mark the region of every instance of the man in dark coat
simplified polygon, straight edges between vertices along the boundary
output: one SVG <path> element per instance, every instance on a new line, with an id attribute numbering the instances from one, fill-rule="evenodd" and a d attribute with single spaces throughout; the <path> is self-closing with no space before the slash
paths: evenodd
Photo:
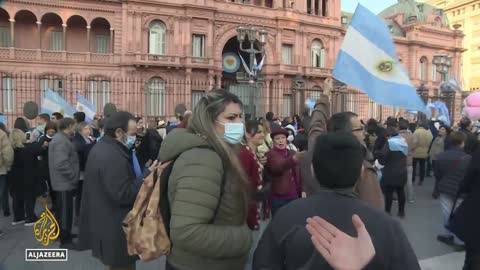
<path id="1" fill-rule="evenodd" d="M 449 231 L 444 228 L 444 225 L 448 223 L 453 204 L 458 192 L 460 185 L 464 178 L 472 157 L 464 152 L 463 148 L 466 140 L 466 135 L 461 132 L 453 132 L 448 137 L 451 147 L 438 155 L 435 168 L 434 174 L 438 181 L 438 191 L 440 195 L 440 205 L 443 216 L 442 228 L 443 234 L 436 236 L 438 240 L 447 244 L 458 246 L 464 245 L 462 241 Z M 457 201 L 457 207 L 461 202 Z"/>
<path id="2" fill-rule="evenodd" d="M 138 192 L 147 174 L 137 178 L 135 176 L 131 153 L 128 147 L 128 137 L 134 136 L 136 132 L 135 118 L 129 112 L 117 112 L 108 118 L 105 123 L 105 136 L 93 147 L 87 160 L 82 198 L 81 217 L 79 231 L 79 250 L 91 249 L 93 256 L 99 259 L 110 268 L 135 269 L 135 264 L 137 257 L 128 255 L 125 234 L 122 229 L 123 219 L 132 208 Z"/>
<path id="3" fill-rule="evenodd" d="M 52 190 L 56 192 L 57 202 L 57 215 L 60 227 L 60 232 L 61 248 L 75 249 L 72 239 L 75 236 L 71 234 L 73 219 L 73 196 L 79 180 L 79 161 L 77 153 L 71 139 L 73 135 L 75 122 L 72 118 L 64 118 L 59 121 L 58 126 L 59 132 L 56 133 L 49 144 L 48 155 L 48 159 Z"/>
<path id="4" fill-rule="evenodd" d="M 315 249 L 311 241 L 311 237 L 306 228 L 306 220 L 311 217 L 318 216 L 329 222 L 340 230 L 350 235 L 355 235 L 356 230 L 352 223 L 352 215 L 357 214 L 363 221 L 367 230 L 370 234 L 377 254 L 364 269 L 368 270 L 388 269 L 393 270 L 421 270 L 418 261 L 399 223 L 387 215 L 382 211 L 374 209 L 354 196 L 354 187 L 361 174 L 363 159 L 363 150 L 361 145 L 353 135 L 343 132 L 321 135 L 314 146 L 312 163 L 313 171 L 319 183 L 326 190 L 316 195 L 294 201 L 280 209 L 262 236 L 255 253 L 253 265 L 254 270 L 280 269 L 291 270 L 303 269 L 305 270 L 332 269 L 325 260 Z"/>
<path id="5" fill-rule="evenodd" d="M 460 123 L 460 127 L 459 131 L 463 132 L 467 137 L 465 143 L 464 149 L 467 154 L 471 155 L 477 150 L 479 143 L 474 133 L 472 133 L 473 125 L 471 120 L 465 117 L 461 119 Z"/>

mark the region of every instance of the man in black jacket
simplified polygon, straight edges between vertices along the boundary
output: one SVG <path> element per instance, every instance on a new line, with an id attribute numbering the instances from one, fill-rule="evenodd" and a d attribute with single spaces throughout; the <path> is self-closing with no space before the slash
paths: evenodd
<path id="1" fill-rule="evenodd" d="M 444 228 L 444 225 L 448 223 L 453 204 L 465 175 L 471 160 L 471 156 L 466 153 L 463 148 L 467 137 L 463 132 L 453 132 L 448 137 L 451 147 L 438 155 L 436 164 L 434 173 L 436 178 L 438 179 L 438 188 L 440 196 L 440 205 L 443 216 L 442 228 L 443 234 L 437 236 L 438 240 L 447 244 L 460 248 L 464 243 L 448 230 Z M 456 207 L 460 205 L 462 201 L 457 201 Z"/>
<path id="2" fill-rule="evenodd" d="M 132 208 L 144 178 L 152 171 L 156 169 L 158 162 L 154 162 L 152 166 L 139 177 L 135 176 L 130 148 L 132 143 L 130 138 L 135 136 L 136 130 L 135 118 L 128 112 L 116 112 L 105 121 L 105 135 L 90 151 L 85 170 L 85 177 L 82 198 L 81 217 L 79 229 L 79 246 L 81 250 L 91 249 L 93 256 L 99 259 L 111 269 L 135 269 L 135 263 L 138 257 L 129 255 L 127 251 L 127 243 L 122 227 L 123 219 Z"/>
<path id="3" fill-rule="evenodd" d="M 381 211 L 373 209 L 357 198 L 353 191 L 362 169 L 363 158 L 362 147 L 358 141 L 353 135 L 342 132 L 338 132 L 320 136 L 314 146 L 312 164 L 314 174 L 324 191 L 304 199 L 297 200 L 279 210 L 277 214 L 265 231 L 254 255 L 253 270 L 280 269 L 292 270 L 305 269 L 317 270 L 332 269 L 326 261 L 315 249 L 310 239 L 310 235 L 306 229 L 306 219 L 317 215 L 326 220 L 347 234 L 355 235 L 356 230 L 352 223 L 352 217 L 355 213 L 362 219 L 372 239 L 376 252 L 375 256 L 365 269 L 370 270 L 386 269 L 393 270 L 402 269 L 417 270 L 421 269 L 417 259 L 399 223 Z"/>
<path id="4" fill-rule="evenodd" d="M 473 125 L 471 120 L 465 117 L 461 119 L 460 123 L 460 127 L 459 131 L 463 132 L 466 136 L 465 144 L 464 149 L 467 154 L 471 155 L 476 151 L 479 144 L 477 137 L 473 132 L 472 134 Z"/>

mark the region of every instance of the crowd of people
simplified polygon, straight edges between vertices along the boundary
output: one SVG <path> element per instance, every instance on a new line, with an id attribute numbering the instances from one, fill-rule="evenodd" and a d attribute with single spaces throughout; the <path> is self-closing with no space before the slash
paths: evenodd
<path id="1" fill-rule="evenodd" d="M 127 241 L 122 226 L 125 217 L 132 208 L 145 178 L 157 171 L 163 162 L 174 161 L 168 180 L 168 199 L 171 215 L 168 226 L 168 233 L 172 246 L 167 258 L 166 269 L 190 270 L 210 269 L 420 269 L 416 256 L 401 226 L 391 215 L 394 200 L 398 202 L 398 217 L 407 218 L 406 203 L 415 203 L 415 184 L 422 185 L 427 175 L 432 174 L 435 180 L 432 198 L 437 200 L 444 219 L 437 239 L 460 250 L 466 249 L 465 270 L 480 269 L 480 223 L 475 207 L 480 201 L 480 150 L 478 137 L 470 120 L 463 118 L 458 127 L 448 127 L 436 119 L 411 121 L 397 116 L 389 117 L 384 124 L 370 118 L 366 123 L 354 112 L 344 112 L 331 115 L 328 86 L 313 109 L 302 115 L 278 119 L 269 111 L 264 118 L 254 119 L 244 118 L 243 105 L 238 97 L 224 90 L 213 90 L 200 100 L 194 109 L 167 121 L 159 119 L 155 128 L 148 128 L 144 119 L 124 111 L 86 124 L 84 112 L 76 112 L 73 118 L 64 117 L 59 113 L 38 115 L 34 130 L 24 118 L 17 118 L 11 130 L 0 123 L 0 192 L 4 216 L 10 216 L 10 196 L 13 203 L 12 226 L 32 226 L 38 219 L 34 208 L 38 197 L 51 201 L 51 209 L 60 224 L 60 248 L 88 250 L 110 269 L 134 269 L 139 257 L 128 254 Z M 79 229 L 78 235 L 71 233 L 75 223 Z"/>

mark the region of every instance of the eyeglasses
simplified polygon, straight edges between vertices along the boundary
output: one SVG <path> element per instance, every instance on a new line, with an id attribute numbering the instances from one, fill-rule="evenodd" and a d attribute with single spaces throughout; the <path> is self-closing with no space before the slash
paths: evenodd
<path id="1" fill-rule="evenodd" d="M 356 128 L 358 129 L 354 129 L 351 131 L 363 131 L 363 128 Z"/>

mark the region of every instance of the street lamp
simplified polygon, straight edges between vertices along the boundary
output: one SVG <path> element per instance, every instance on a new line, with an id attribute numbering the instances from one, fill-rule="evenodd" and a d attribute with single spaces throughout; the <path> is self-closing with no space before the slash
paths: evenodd
<path id="1" fill-rule="evenodd" d="M 240 51 L 248 53 L 250 58 L 249 69 L 248 74 L 249 72 L 249 82 L 254 83 L 258 78 L 259 74 L 258 65 L 255 65 L 255 58 L 257 54 L 261 54 L 263 58 L 264 52 L 264 47 L 267 42 L 267 38 L 268 32 L 264 30 L 259 30 L 254 26 L 248 25 L 246 26 L 239 26 L 237 29 L 237 38 L 239 45 Z M 250 46 L 246 48 L 244 47 L 245 37 L 247 35 Z M 258 51 L 254 46 L 258 35 L 259 47 Z"/>
<path id="2" fill-rule="evenodd" d="M 455 96 L 456 92 L 447 82 L 449 72 L 452 65 L 452 56 L 445 54 L 438 54 L 433 57 L 433 63 L 436 67 L 437 72 L 441 73 L 441 82 L 440 89 L 441 93 L 445 98 L 446 104 L 449 110 L 450 114 L 450 119 L 453 120 L 455 107 Z"/>

